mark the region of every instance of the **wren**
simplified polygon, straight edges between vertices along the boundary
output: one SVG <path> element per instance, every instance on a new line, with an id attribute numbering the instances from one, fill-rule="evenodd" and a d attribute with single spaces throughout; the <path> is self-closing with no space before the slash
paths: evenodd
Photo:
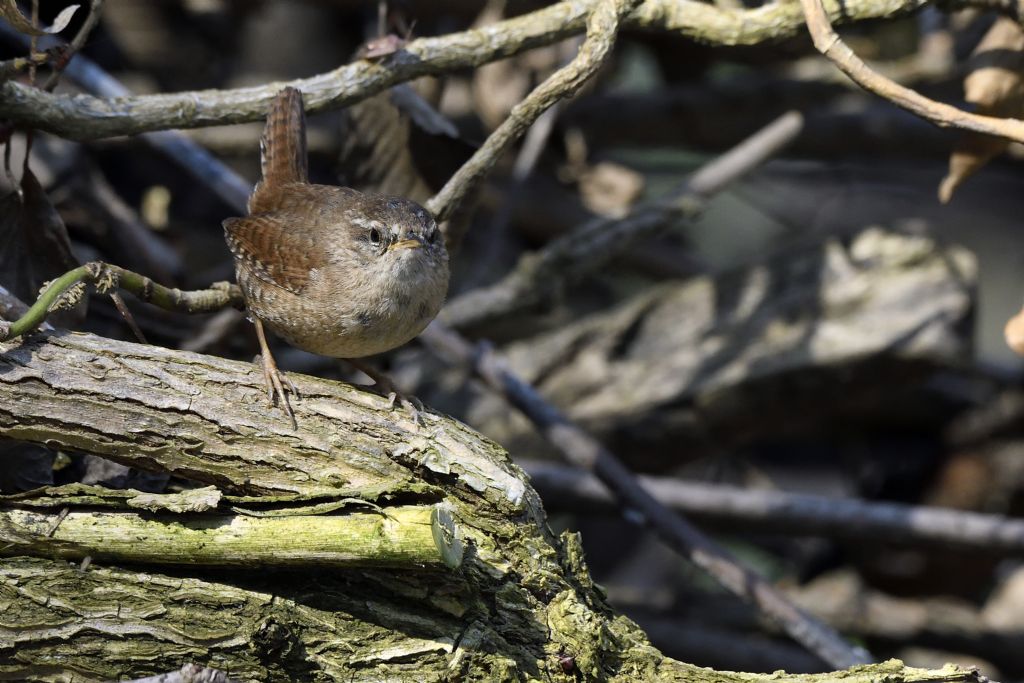
<path id="1" fill-rule="evenodd" d="M 249 216 L 223 221 L 227 243 L 234 257 L 238 282 L 259 338 L 264 378 L 271 402 L 276 395 L 295 426 L 295 419 L 285 389 L 298 393 L 277 368 L 266 341 L 264 325 L 291 344 L 309 352 L 351 361 L 395 349 L 417 336 L 438 313 L 446 295 L 449 277 L 448 258 L 443 236 L 429 211 L 406 198 L 366 194 L 350 188 L 309 183 L 303 94 L 289 86 L 278 93 L 270 106 L 261 143 L 261 176 L 248 201 Z M 380 384 L 388 385 L 385 379 L 357 362 L 353 363 Z"/>

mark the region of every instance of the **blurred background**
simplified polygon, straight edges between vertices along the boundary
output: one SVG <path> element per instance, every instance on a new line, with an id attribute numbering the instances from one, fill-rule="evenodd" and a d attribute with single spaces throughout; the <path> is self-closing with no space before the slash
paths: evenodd
<path id="1" fill-rule="evenodd" d="M 805 607 L 881 657 L 897 656 L 914 665 L 968 664 L 1004 681 L 1024 680 L 1024 546 L 977 539 L 963 547 L 900 533 L 881 534 L 853 513 L 824 530 L 813 519 L 843 510 L 837 501 L 891 502 L 1013 517 L 1024 513 L 1024 395 L 1019 386 L 1021 362 L 1003 342 L 1003 324 L 1020 309 L 1024 258 L 1021 150 L 1013 144 L 959 186 L 946 205 L 937 198 L 954 150 L 970 150 L 970 140 L 932 126 L 859 89 L 816 54 L 805 36 L 748 47 L 707 46 L 667 32 L 629 30 L 623 34 L 608 65 L 581 93 L 540 120 L 448 230 L 457 246 L 446 320 L 473 338 L 488 339 L 508 354 L 512 367 L 642 474 L 703 486 L 712 500 L 729 485 L 753 493 L 813 494 L 821 515 L 795 516 L 688 510 L 691 517 Z M 587 494 L 522 416 L 415 342 L 375 362 L 407 392 L 485 432 L 534 475 L 554 528 L 580 530 L 592 572 L 614 606 L 639 622 L 665 654 L 696 664 L 749 671 L 821 671 L 826 665 L 781 636 L 749 606 L 724 593 L 600 496 Z M 36 132 L 28 165 L 40 183 L 41 196 L 11 194 L 22 173 L 26 135 L 5 126 L 12 171 L 1 179 L 0 284 L 27 300 L 68 263 L 25 243 L 22 232 L 64 223 L 74 260 L 107 260 L 185 290 L 235 278 L 220 222 L 237 213 L 208 188 L 138 138 L 113 138 L 82 144 Z M 545 2 L 438 0 L 430 3 L 345 1 L 109 0 L 82 53 L 138 94 L 254 85 L 315 75 L 349 62 L 364 42 L 383 33 L 410 39 L 464 30 L 537 9 Z M 478 68 L 415 82 L 343 110 L 309 117 L 312 180 L 428 199 L 532 88 L 575 55 L 576 38 Z M 679 213 L 569 282 L 540 282 L 528 306 L 491 314 L 470 296 L 522 267 L 520 259 L 595 221 L 616 222 L 661 199 L 675 197 L 690 174 L 790 110 L 803 119 L 789 146 L 736 182 Z M 971 56 L 997 17 L 971 9 L 948 14 L 930 6 L 915 14 L 846 28 L 845 40 L 881 72 L 935 99 L 965 107 L 964 80 L 978 64 Z M 186 485 L 82 456 L 0 443 L 0 488 L 5 493 L 70 480 L 156 490 Z M 148 307 L 125 297 L 149 343 L 249 360 L 258 350 L 243 312 L 187 317 Z M 257 178 L 260 123 L 198 129 L 186 133 L 250 180 Z M 93 296 L 86 314 L 59 324 L 128 340 L 132 334 L 109 298 Z M 276 344 L 281 369 L 366 383 L 345 364 Z M 10 32 L 0 34 L 0 59 L 26 54 Z M 66 3 L 42 0 L 39 16 L 50 22 Z M 1020 53 L 1011 51 L 1000 70 L 1020 75 Z M 79 12 L 64 35 L 72 35 L 87 13 Z M 57 92 L 77 92 L 66 77 Z"/>

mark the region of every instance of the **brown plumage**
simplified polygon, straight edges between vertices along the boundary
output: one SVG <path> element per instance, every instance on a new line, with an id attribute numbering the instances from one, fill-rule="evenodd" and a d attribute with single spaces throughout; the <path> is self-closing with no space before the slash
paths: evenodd
<path id="1" fill-rule="evenodd" d="M 349 188 L 309 184 L 307 172 L 304 113 L 301 92 L 288 87 L 279 93 L 270 107 L 261 147 L 262 177 L 249 200 L 250 216 L 224 220 L 227 242 L 235 258 L 238 281 L 261 339 L 265 375 L 272 394 L 276 392 L 291 415 L 281 378 L 263 341 L 262 323 L 298 348 L 328 356 L 353 359 L 388 351 L 411 340 L 434 318 L 443 303 L 448 283 L 448 256 L 436 223 L 425 209 L 408 199 L 364 194 Z"/>
<path id="2" fill-rule="evenodd" d="M 306 144 L 305 115 L 301 91 L 289 87 L 280 91 L 272 102 L 268 112 L 264 132 L 260 141 L 261 165 L 261 178 L 255 186 L 248 203 L 249 214 L 276 210 L 283 187 L 292 183 L 308 183 L 308 162 Z"/>

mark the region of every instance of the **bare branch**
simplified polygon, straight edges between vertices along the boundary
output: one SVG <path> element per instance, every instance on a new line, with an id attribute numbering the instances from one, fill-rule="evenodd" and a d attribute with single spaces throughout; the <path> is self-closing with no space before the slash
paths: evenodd
<path id="1" fill-rule="evenodd" d="M 237 286 L 226 282 L 214 283 L 208 290 L 185 291 L 160 285 L 146 277 L 119 267 L 99 262 L 91 262 L 65 273 L 52 281 L 28 310 L 17 319 L 9 322 L 0 320 L 0 342 L 26 334 L 40 325 L 51 312 L 74 304 L 83 295 L 85 283 L 91 284 L 104 293 L 114 291 L 119 287 L 131 292 L 142 300 L 168 310 L 178 310 L 191 313 L 219 311 L 231 305 L 241 308 L 244 304 L 240 291 Z"/>
<path id="2" fill-rule="evenodd" d="M 452 474 L 465 472 L 472 482 L 488 480 L 486 495 L 519 501 L 526 495 L 511 466 L 488 461 L 496 447 L 486 445 L 480 437 L 429 410 L 419 414 L 427 426 L 412 421 L 405 410 L 391 409 L 385 397 L 346 384 L 295 374 L 291 376 L 304 398 L 294 409 L 303 429 L 298 437 L 283 412 L 268 411 L 260 370 L 251 363 L 131 343 L 79 333 L 52 332 L 0 343 L 0 437 L 90 453 L 137 468 L 165 472 L 241 495 L 296 495 L 336 500 L 357 495 L 371 501 L 409 487 L 410 475 L 405 462 L 422 466 L 419 448 L 431 448 L 430 465 Z"/>
<path id="3" fill-rule="evenodd" d="M 262 517 L 244 514 L 209 513 L 151 518 L 138 515 L 135 511 L 69 511 L 56 519 L 47 509 L 33 509 L 33 499 L 26 496 L 16 500 L 7 499 L 0 513 L 0 557 L 32 556 L 79 561 L 85 558 L 114 563 L 133 563 L 189 566 L 308 568 L 397 568 L 412 572 L 443 567 L 458 568 L 464 559 L 460 533 L 446 508 L 438 504 L 418 505 L 389 505 L 385 511 L 381 509 L 337 515 L 294 514 L 278 517 Z M 139 496 L 128 506 L 160 511 L 168 495 Z"/>
<path id="4" fill-rule="evenodd" d="M 435 321 L 420 337 L 441 355 L 471 368 L 489 386 L 526 415 L 547 440 L 557 447 L 571 463 L 592 473 L 610 489 L 623 509 L 634 511 L 671 547 L 683 555 L 734 594 L 753 603 L 792 637 L 832 666 L 843 668 L 871 661 L 869 653 L 848 643 L 830 627 L 797 608 L 760 575 L 737 562 L 726 549 L 718 545 L 679 515 L 672 512 L 653 497 L 616 455 L 572 422 L 528 384 L 508 370 L 503 360 L 484 344 L 474 346 L 459 335 Z"/>
<path id="5" fill-rule="evenodd" d="M 654 233 L 674 219 L 695 217 L 703 208 L 709 198 L 765 161 L 794 139 L 803 128 L 803 118 L 798 112 L 789 112 L 729 151 L 706 164 L 666 198 L 639 206 L 621 219 L 598 218 L 586 223 L 537 252 L 523 256 L 515 268 L 497 283 L 462 294 L 447 303 L 440 316 L 445 323 L 457 327 L 468 327 L 536 305 L 571 283 L 596 270 L 636 241 Z"/>
<path id="6" fill-rule="evenodd" d="M 861 87 L 892 102 L 902 108 L 943 128 L 951 127 L 991 135 L 995 135 L 1019 142 L 1024 142 L 1024 121 L 1016 119 L 1005 119 L 968 113 L 950 105 L 932 100 L 907 87 L 902 86 L 873 70 L 846 45 L 832 27 L 829 17 L 822 5 L 822 0 L 801 0 L 806 19 L 806 23 L 816 48 Z"/>
<path id="7" fill-rule="evenodd" d="M 103 8 L 103 0 L 91 0 L 89 14 L 68 47 L 68 52 L 62 57 L 64 64 L 58 66 L 43 85 L 42 89 L 49 92 L 55 88 L 66 65 L 82 48 L 92 31 L 98 23 Z"/>
<path id="8" fill-rule="evenodd" d="M 26 57 L 18 57 L 0 62 L 0 80 L 7 80 L 27 70 L 32 66 L 41 66 L 46 64 L 53 59 L 53 54 L 49 51 L 31 53 Z"/>
<path id="9" fill-rule="evenodd" d="M 54 95 L 10 81 L 0 86 L 0 117 L 18 124 L 52 132 L 66 138 L 83 140 L 177 128 L 190 128 L 261 120 L 273 95 L 287 84 L 302 90 L 309 113 L 347 106 L 396 84 L 423 76 L 473 67 L 565 39 L 582 31 L 598 0 L 577 0 L 558 3 L 537 11 L 487 26 L 434 38 L 419 38 L 381 62 L 361 60 L 309 78 L 240 89 L 199 91 L 140 96 L 105 94 L 106 99 L 83 96 Z M 704 42 L 725 45 L 749 45 L 794 36 L 803 25 L 803 15 L 794 3 L 769 3 L 751 10 L 725 10 L 695 0 L 647 0 L 626 20 L 627 27 L 666 31 Z M 883 18 L 918 9 L 928 4 L 928 0 L 852 0 L 843 3 L 842 13 L 834 0 L 828 0 L 835 16 L 852 21 Z"/>
<path id="10" fill-rule="evenodd" d="M 1024 521 L 997 515 L 884 502 L 875 502 L 766 490 L 745 490 L 737 487 L 679 480 L 667 477 L 640 477 L 641 482 L 660 502 L 674 510 L 705 521 L 727 524 L 730 528 L 843 538 L 943 549 L 956 548 L 1019 556 L 1024 554 Z M 579 469 L 550 463 L 517 461 L 529 474 L 534 485 L 548 502 L 573 504 L 612 510 L 615 506 L 614 496 L 595 477 Z"/>
<path id="11" fill-rule="evenodd" d="M 559 69 L 516 105 L 506 119 L 474 154 L 448 181 L 445 185 L 426 205 L 439 221 L 447 220 L 514 142 L 518 140 L 541 115 L 557 102 L 574 94 L 593 76 L 611 53 L 621 22 L 640 0 L 606 0 L 595 8 L 587 21 L 587 36 L 576 57 L 567 65 Z"/>

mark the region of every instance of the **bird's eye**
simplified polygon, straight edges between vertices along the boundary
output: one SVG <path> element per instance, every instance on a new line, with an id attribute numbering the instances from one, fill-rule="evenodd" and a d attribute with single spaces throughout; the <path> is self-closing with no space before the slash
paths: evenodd
<path id="1" fill-rule="evenodd" d="M 430 234 L 428 238 L 428 243 L 433 244 L 437 242 L 437 240 L 439 231 L 435 228 Z"/>
<path id="2" fill-rule="evenodd" d="M 380 231 L 376 228 L 371 228 L 369 235 L 369 239 L 372 245 L 379 245 L 381 240 L 381 235 Z"/>

